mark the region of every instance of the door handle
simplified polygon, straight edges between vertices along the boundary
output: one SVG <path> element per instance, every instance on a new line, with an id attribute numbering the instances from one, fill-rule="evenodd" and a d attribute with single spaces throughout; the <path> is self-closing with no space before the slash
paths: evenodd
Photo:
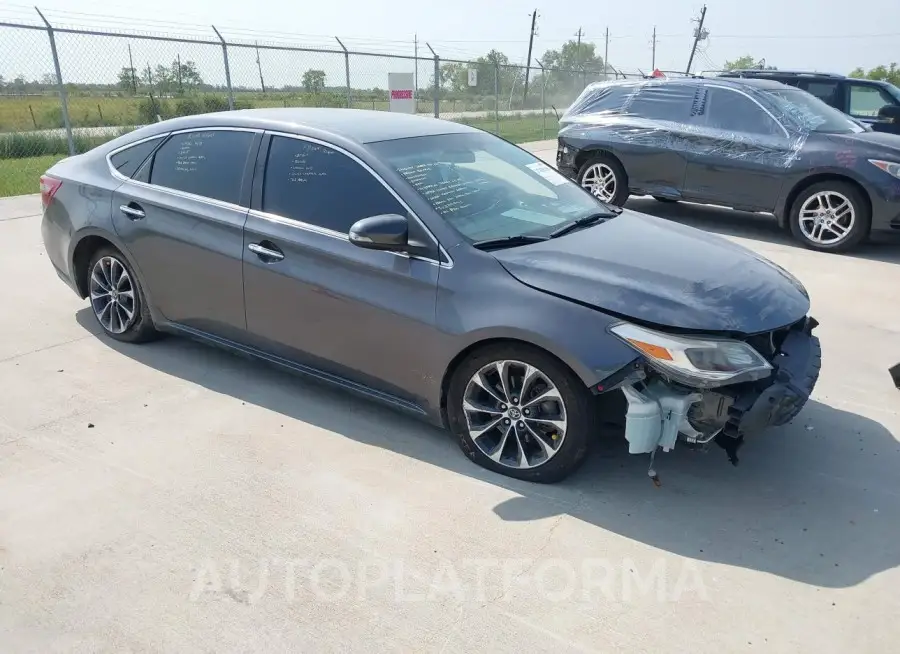
<path id="1" fill-rule="evenodd" d="M 128 205 L 124 205 L 120 206 L 120 211 L 126 215 L 130 220 L 139 220 L 145 218 L 145 213 L 139 206 L 134 203 Z"/>
<path id="2" fill-rule="evenodd" d="M 273 245 L 269 244 L 272 247 L 268 247 L 260 243 L 252 243 L 248 245 L 248 249 L 255 254 L 262 260 L 268 263 L 280 261 L 284 259 L 284 254 Z"/>

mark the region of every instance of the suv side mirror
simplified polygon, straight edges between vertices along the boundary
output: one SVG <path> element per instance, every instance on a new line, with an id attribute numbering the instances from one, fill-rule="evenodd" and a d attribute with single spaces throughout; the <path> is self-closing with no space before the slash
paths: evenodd
<path id="1" fill-rule="evenodd" d="M 884 119 L 890 122 L 900 123 L 900 105 L 885 105 L 878 111 L 879 118 Z"/>
<path id="2" fill-rule="evenodd" d="M 409 225 L 407 217 L 396 214 L 382 214 L 361 219 L 352 225 L 349 231 L 349 241 L 359 247 L 366 249 L 389 251 L 407 251 L 409 244 L 408 229 Z"/>

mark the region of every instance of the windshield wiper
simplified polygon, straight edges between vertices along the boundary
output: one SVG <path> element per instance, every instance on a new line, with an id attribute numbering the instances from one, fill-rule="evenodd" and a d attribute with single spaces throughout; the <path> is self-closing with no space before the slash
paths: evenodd
<path id="1" fill-rule="evenodd" d="M 473 247 L 482 250 L 499 249 L 540 242 L 548 240 L 548 236 L 524 235 L 515 235 L 504 237 L 477 241 L 473 243 Z"/>
<path id="2" fill-rule="evenodd" d="M 566 223 L 559 227 L 549 234 L 549 238 L 556 238 L 580 229 L 591 226 L 615 217 L 621 213 L 621 209 L 617 210 L 598 212 Z"/>

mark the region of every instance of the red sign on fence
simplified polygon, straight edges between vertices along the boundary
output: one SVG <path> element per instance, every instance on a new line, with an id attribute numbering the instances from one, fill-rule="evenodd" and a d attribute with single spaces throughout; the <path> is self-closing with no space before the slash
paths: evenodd
<path id="1" fill-rule="evenodd" d="M 413 97 L 413 93 L 411 89 L 406 90 L 391 90 L 391 99 L 396 100 L 411 100 Z"/>

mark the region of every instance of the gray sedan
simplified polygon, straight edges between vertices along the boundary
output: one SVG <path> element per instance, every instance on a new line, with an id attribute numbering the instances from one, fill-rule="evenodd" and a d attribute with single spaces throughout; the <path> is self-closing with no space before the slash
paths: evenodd
<path id="1" fill-rule="evenodd" d="M 652 455 L 682 440 L 700 448 L 717 442 L 734 462 L 745 435 L 792 419 L 807 400 L 819 373 L 820 350 L 805 288 L 787 272 L 732 243 L 697 230 L 604 204 L 525 151 L 478 129 L 434 119 L 386 113 L 325 109 L 239 111 L 175 119 L 145 127 L 52 167 L 41 179 L 44 244 L 57 273 L 81 298 L 89 298 L 94 315 L 108 338 L 139 344 L 168 331 L 256 357 L 373 398 L 451 429 L 472 461 L 498 472 L 531 481 L 552 482 L 569 475 L 584 460 L 600 420 L 622 422 L 630 453 Z"/>

